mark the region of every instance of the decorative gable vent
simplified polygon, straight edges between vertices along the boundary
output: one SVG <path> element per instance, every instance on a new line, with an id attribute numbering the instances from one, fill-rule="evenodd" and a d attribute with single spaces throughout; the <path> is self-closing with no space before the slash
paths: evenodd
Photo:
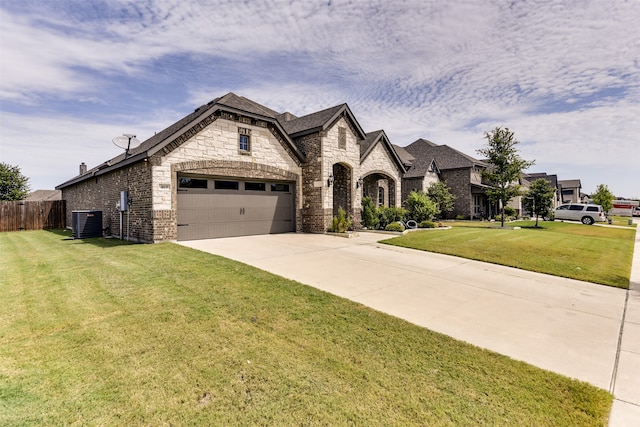
<path id="1" fill-rule="evenodd" d="M 346 149 L 346 128 L 344 127 L 338 127 L 338 133 L 339 131 L 338 138 L 338 148 L 341 149 Z"/>

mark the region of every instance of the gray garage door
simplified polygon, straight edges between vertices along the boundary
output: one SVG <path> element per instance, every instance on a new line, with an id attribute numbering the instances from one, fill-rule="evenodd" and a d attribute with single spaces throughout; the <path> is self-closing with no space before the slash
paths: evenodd
<path id="1" fill-rule="evenodd" d="M 294 224 L 294 182 L 248 181 L 222 178 L 178 177 L 177 205 L 178 240 L 189 240 L 236 236 L 291 232 L 295 231 Z"/>

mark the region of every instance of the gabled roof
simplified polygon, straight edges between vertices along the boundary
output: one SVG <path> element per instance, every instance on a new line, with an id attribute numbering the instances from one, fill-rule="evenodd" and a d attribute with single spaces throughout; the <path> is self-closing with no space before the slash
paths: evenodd
<path id="1" fill-rule="evenodd" d="M 549 174 L 542 172 L 544 173 L 527 173 L 522 175 L 531 182 L 532 182 L 538 179 L 546 179 L 553 188 L 558 188 L 559 186 L 558 182 L 557 175 L 547 175 Z"/>
<path id="2" fill-rule="evenodd" d="M 123 153 L 104 163 L 56 187 L 60 189 L 84 180 L 143 160 L 153 155 L 169 145 L 190 129 L 204 121 L 214 113 L 220 111 L 239 114 L 272 123 L 279 132 L 290 150 L 295 154 L 299 161 L 304 162 L 304 155 L 291 139 L 276 118 L 281 114 L 246 98 L 238 96 L 232 93 L 228 93 L 222 97 L 213 100 L 197 108 L 191 113 L 146 140 L 139 146 L 130 150 L 127 156 Z"/>
<path id="3" fill-rule="evenodd" d="M 257 103 L 245 97 L 235 95 L 234 93 L 228 93 L 228 94 L 216 100 L 216 103 L 230 108 L 235 109 L 239 112 L 249 113 L 274 119 L 280 115 L 280 113 L 267 107 Z"/>
<path id="4" fill-rule="evenodd" d="M 465 168 L 471 168 L 475 166 L 479 166 L 485 168 L 489 166 L 488 164 L 463 153 L 446 145 L 437 145 L 430 141 L 423 139 L 419 139 L 403 148 L 415 158 L 411 167 L 405 176 L 407 178 L 413 178 L 423 176 L 427 173 L 433 160 L 435 160 L 437 166 L 440 171 Z"/>
<path id="5" fill-rule="evenodd" d="M 287 118 L 285 114 L 278 116 L 279 121 L 288 134 L 293 138 L 296 138 L 304 135 L 326 130 L 342 115 L 350 121 L 357 133 L 357 137 L 361 140 L 365 138 L 365 134 L 346 103 L 300 117 L 296 117 L 291 115 Z"/>
<path id="6" fill-rule="evenodd" d="M 578 178 L 573 180 L 562 180 L 558 181 L 559 185 L 564 188 L 581 188 L 581 182 Z"/>
<path id="7" fill-rule="evenodd" d="M 397 165 L 401 173 L 406 173 L 406 168 L 383 130 L 377 130 L 379 131 L 370 132 L 366 134 L 364 139 L 360 143 L 360 162 L 361 164 L 377 145 L 382 144 L 383 146 Z"/>
<path id="8" fill-rule="evenodd" d="M 394 144 L 393 147 L 399 157 L 407 169 L 412 165 L 415 160 L 415 157 L 405 150 L 405 148 Z"/>
<path id="9" fill-rule="evenodd" d="M 28 194 L 24 201 L 49 201 L 62 200 L 62 192 L 59 190 L 36 190 Z"/>

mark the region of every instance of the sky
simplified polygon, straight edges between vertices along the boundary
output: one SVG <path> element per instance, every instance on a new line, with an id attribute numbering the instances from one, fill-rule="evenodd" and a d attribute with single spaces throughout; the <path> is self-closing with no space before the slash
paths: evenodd
<path id="1" fill-rule="evenodd" d="M 62 0 L 58 1 L 4 0 L 0 3 L 0 161 L 20 168 L 33 189 L 50 189 L 77 175 L 81 161 L 91 168 L 121 153 L 111 140 L 122 134 L 134 134 L 143 141 L 193 111 L 198 106 L 232 91 L 277 111 L 304 115 L 346 102 L 365 132 L 384 129 L 392 143 L 403 147 L 422 137 L 479 158 L 477 150 L 486 147 L 485 134 L 499 126 L 514 132 L 522 159 L 536 161 L 528 171 L 556 174 L 560 180 L 580 179 L 585 193 L 591 193 L 602 183 L 618 197 L 640 199 L 640 0 L 529 0 L 525 1 L 469 0 L 350 0 L 300 1 L 260 0 L 230 1 L 208 0 Z"/>

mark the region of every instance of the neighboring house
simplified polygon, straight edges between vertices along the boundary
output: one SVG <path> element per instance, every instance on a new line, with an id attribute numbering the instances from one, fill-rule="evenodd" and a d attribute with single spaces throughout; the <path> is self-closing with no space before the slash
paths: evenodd
<path id="1" fill-rule="evenodd" d="M 51 201 L 62 200 L 62 192 L 59 190 L 36 190 L 28 194 L 24 201 Z"/>
<path id="2" fill-rule="evenodd" d="M 562 203 L 560 185 L 556 174 L 550 175 L 546 173 L 542 172 L 543 173 L 526 173 L 522 176 L 531 183 L 537 180 L 542 178 L 548 181 L 550 185 L 554 190 L 554 195 L 552 205 L 552 209 L 558 206 Z"/>
<path id="3" fill-rule="evenodd" d="M 362 194 L 376 195 L 379 204 L 399 206 L 401 198 L 401 183 L 405 168 L 383 131 L 365 133 L 346 103 L 301 117 L 275 111 L 248 99 L 231 93 L 207 103 L 131 150 L 89 170 L 82 164 L 79 175 L 58 186 L 67 202 L 67 222 L 71 223 L 72 210 L 102 210 L 103 225 L 112 235 L 129 236 L 130 240 L 152 242 L 299 231 L 324 232 L 341 206 L 353 217 L 355 225 L 359 226 Z"/>
<path id="4" fill-rule="evenodd" d="M 561 197 L 561 203 L 579 203 L 582 201 L 581 196 L 581 181 L 578 179 L 574 179 L 570 180 L 562 180 L 558 181 L 558 186 L 560 187 Z"/>
<path id="5" fill-rule="evenodd" d="M 445 182 L 455 197 L 453 216 L 461 216 L 467 218 L 476 218 L 491 217 L 496 210 L 490 205 L 485 192 L 488 187 L 483 181 L 481 174 L 488 164 L 465 154 L 446 145 L 439 145 L 424 139 L 419 139 L 405 147 L 396 147 L 399 156 L 409 167 L 402 181 L 402 195 L 403 201 L 411 191 L 426 191 L 431 183 L 441 181 Z"/>

